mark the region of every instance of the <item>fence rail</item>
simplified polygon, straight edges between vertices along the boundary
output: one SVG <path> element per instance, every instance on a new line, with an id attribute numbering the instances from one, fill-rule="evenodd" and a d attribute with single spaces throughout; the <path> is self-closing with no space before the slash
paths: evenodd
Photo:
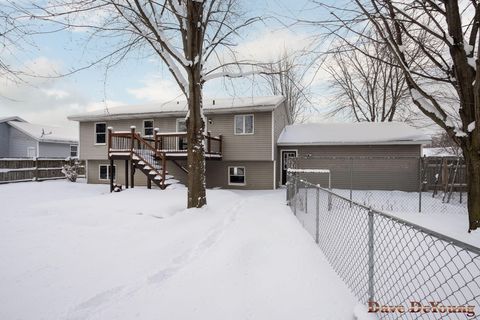
<path id="1" fill-rule="evenodd" d="M 473 306 L 478 314 L 480 295 L 480 248 L 470 245 L 364 205 L 304 180 L 293 174 L 288 174 L 287 200 L 293 212 L 315 239 L 331 265 L 360 301 L 366 304 L 371 301 L 390 306 L 408 305 L 413 301 L 424 305 L 433 302 L 438 303 L 436 312 L 424 313 L 378 313 L 379 319 L 464 319 Z M 447 313 L 449 306 L 457 307 L 453 313 Z"/>
<path id="2" fill-rule="evenodd" d="M 19 158 L 11 159 L 5 158 L 7 159 L 0 159 L 0 184 L 7 183 L 29 181 L 37 181 L 66 178 L 62 170 L 63 166 L 67 164 L 73 164 L 73 162 L 78 160 L 55 159 L 49 158 L 29 158 L 21 159 Z M 83 162 L 80 162 L 78 176 L 85 176 L 85 167 Z"/>

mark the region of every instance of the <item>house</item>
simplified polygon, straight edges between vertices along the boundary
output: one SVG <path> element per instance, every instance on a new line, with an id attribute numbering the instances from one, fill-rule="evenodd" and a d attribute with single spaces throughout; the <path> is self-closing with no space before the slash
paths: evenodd
<path id="1" fill-rule="evenodd" d="M 28 157 L 57 158 L 78 157 L 78 133 L 74 130 L 67 128 L 56 127 L 30 123 L 19 117 L 12 117 L 0 118 L 0 158 L 23 158 Z"/>
<path id="2" fill-rule="evenodd" d="M 126 186 L 155 184 L 162 188 L 178 181 L 186 184 L 187 179 L 186 156 L 186 130 L 185 119 L 187 112 L 187 105 L 185 101 L 175 101 L 162 104 L 119 107 L 73 115 L 68 118 L 79 122 L 80 134 L 80 158 L 86 161 L 87 183 L 108 183 L 113 181 Z M 277 178 L 278 166 L 277 140 L 283 128 L 291 123 L 283 97 L 279 96 L 224 99 L 204 99 L 204 114 L 206 118 L 205 144 L 206 156 L 207 187 L 237 188 L 244 189 L 269 189 L 276 188 L 279 182 Z"/>
<path id="3" fill-rule="evenodd" d="M 369 180 L 367 176 L 362 178 L 362 187 L 385 189 L 401 187 L 409 190 L 418 187 L 418 159 L 421 155 L 421 147 L 430 140 L 418 130 L 402 123 L 292 124 L 283 97 L 279 96 L 204 100 L 204 114 L 206 118 L 205 144 L 206 156 L 206 183 L 208 188 L 271 189 L 286 183 L 287 162 L 290 157 L 311 157 L 302 166 L 314 168 L 331 168 L 335 186 L 345 187 L 349 181 L 346 177 L 349 171 L 346 160 L 335 159 L 339 157 L 366 156 L 399 157 L 394 161 L 382 159 L 364 161 L 368 168 L 363 175 L 374 169 L 370 165 L 375 162 L 375 170 L 385 175 L 381 180 Z M 186 102 L 175 101 L 160 105 L 124 106 L 69 116 L 69 120 L 79 121 L 80 133 L 80 159 L 87 161 L 87 183 L 115 183 L 130 186 L 155 184 L 162 188 L 178 181 L 186 184 L 187 179 L 186 156 L 186 133 L 185 118 L 187 111 Z M 392 183 L 391 177 L 398 179 Z"/>
<path id="4" fill-rule="evenodd" d="M 322 123 L 298 124 L 286 126 L 279 137 L 277 144 L 280 158 L 299 157 L 297 164 L 300 168 L 319 169 L 330 169 L 332 188 L 338 188 L 372 190 L 393 190 L 414 191 L 418 190 L 419 182 L 420 158 L 422 154 L 422 145 L 430 143 L 431 139 L 419 129 L 412 127 L 405 123 L 395 122 L 363 122 L 359 123 Z M 328 177 L 316 174 L 306 174 L 309 181 L 326 186 L 326 181 Z M 280 175 L 283 183 L 286 178 L 286 167 L 282 167 Z"/>

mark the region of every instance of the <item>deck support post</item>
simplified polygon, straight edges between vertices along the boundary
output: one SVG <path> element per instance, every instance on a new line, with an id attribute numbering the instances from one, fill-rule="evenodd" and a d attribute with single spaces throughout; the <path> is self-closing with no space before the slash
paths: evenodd
<path id="1" fill-rule="evenodd" d="M 147 188 L 150 189 L 151 189 L 151 178 L 149 177 L 147 177 Z"/>
<path id="2" fill-rule="evenodd" d="M 131 167 L 130 168 L 130 180 L 131 188 L 134 188 L 135 182 L 134 184 L 135 169 L 133 160 L 131 160 L 130 163 Z"/>
<path id="3" fill-rule="evenodd" d="M 114 186 L 114 177 L 113 172 L 114 166 L 114 162 L 113 158 L 110 158 L 110 165 L 108 170 L 110 181 L 110 192 L 113 192 Z"/>
<path id="4" fill-rule="evenodd" d="M 125 161 L 125 188 L 128 189 L 129 187 L 129 163 L 128 159 L 126 160 Z"/>

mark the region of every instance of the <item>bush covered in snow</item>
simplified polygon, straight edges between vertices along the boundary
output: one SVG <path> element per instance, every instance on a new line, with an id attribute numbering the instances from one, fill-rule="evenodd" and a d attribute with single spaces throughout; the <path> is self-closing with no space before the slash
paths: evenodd
<path id="1" fill-rule="evenodd" d="M 68 180 L 72 182 L 76 182 L 78 175 L 78 171 L 80 166 L 78 161 L 74 161 L 72 164 L 72 162 L 69 164 L 65 164 L 62 168 L 62 172 Z"/>

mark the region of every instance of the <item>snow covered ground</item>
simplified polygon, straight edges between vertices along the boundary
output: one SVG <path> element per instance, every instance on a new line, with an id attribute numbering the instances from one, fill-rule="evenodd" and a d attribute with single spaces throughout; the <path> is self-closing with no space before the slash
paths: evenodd
<path id="1" fill-rule="evenodd" d="M 0 296 L 0 319 L 206 319 L 210 320 L 241 319 L 352 319 L 356 299 L 330 267 L 321 252 L 284 203 L 285 191 L 244 191 L 208 190 L 208 207 L 185 211 L 186 189 L 175 189 L 162 191 L 137 188 L 110 194 L 107 186 L 61 181 L 47 181 L 0 185 Z"/>

